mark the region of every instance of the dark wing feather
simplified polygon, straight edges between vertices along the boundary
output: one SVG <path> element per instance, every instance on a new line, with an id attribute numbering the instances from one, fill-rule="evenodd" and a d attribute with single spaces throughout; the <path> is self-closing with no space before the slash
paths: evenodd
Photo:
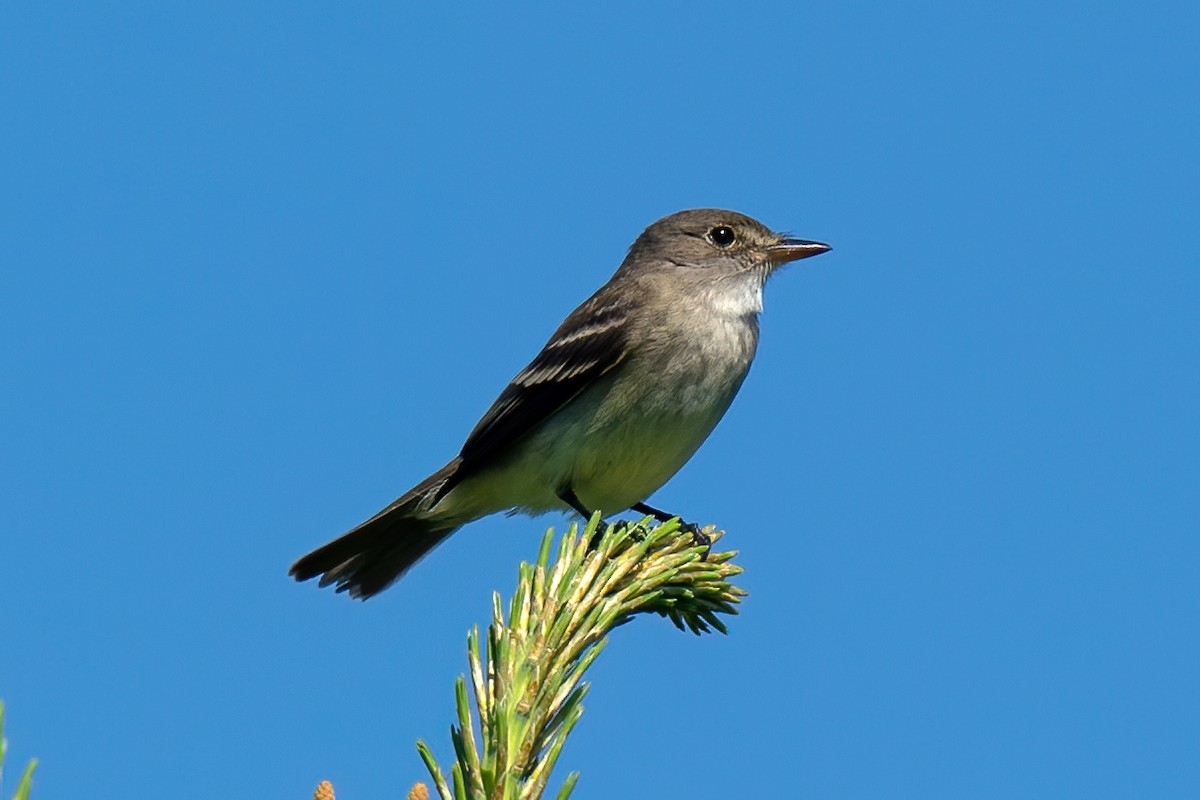
<path id="1" fill-rule="evenodd" d="M 598 293 L 568 317 L 533 361 L 513 379 L 472 431 L 460 453 L 466 472 L 508 450 L 590 385 L 621 362 L 628 352 L 627 321 L 630 308 L 627 302 L 613 302 L 613 297 Z"/>

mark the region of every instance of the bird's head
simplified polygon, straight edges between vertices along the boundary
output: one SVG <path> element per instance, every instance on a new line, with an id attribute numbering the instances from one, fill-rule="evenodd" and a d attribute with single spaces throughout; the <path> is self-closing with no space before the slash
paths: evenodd
<path id="1" fill-rule="evenodd" d="M 633 267 L 703 271 L 695 277 L 716 277 L 726 275 L 753 274 L 763 280 L 778 267 L 790 262 L 827 252 L 830 246 L 820 242 L 794 238 L 774 232 L 758 221 L 741 213 L 718 209 L 693 209 L 672 214 L 653 223 L 634 242 L 622 266 L 623 271 Z"/>

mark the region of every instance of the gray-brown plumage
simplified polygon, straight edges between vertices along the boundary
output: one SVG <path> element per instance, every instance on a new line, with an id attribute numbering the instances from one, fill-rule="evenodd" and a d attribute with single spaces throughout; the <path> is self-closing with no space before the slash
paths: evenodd
<path id="1" fill-rule="evenodd" d="M 566 319 L 531 363 L 515 376 L 467 438 L 458 456 L 360 526 L 295 562 L 290 573 L 300 581 L 321 575 L 321 583 L 364 599 L 384 589 L 463 523 L 509 508 L 530 513 L 570 507 L 584 515 L 596 509 L 608 515 L 631 507 L 665 516 L 643 503 L 688 460 L 724 414 L 746 375 L 756 350 L 763 283 L 780 264 L 828 251 L 826 244 L 780 236 L 746 215 L 714 208 L 679 212 L 654 223 L 641 234 L 612 278 Z"/>

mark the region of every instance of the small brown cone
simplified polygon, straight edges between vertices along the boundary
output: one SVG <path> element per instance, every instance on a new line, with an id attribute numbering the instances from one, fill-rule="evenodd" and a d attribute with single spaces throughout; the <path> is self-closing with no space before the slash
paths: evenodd
<path id="1" fill-rule="evenodd" d="M 429 796 L 428 788 L 424 783 L 418 782 L 411 789 L 407 796 L 407 800 L 428 800 Z"/>
<path id="2" fill-rule="evenodd" d="M 331 782 L 326 780 L 318 784 L 313 796 L 313 800 L 335 800 L 335 794 Z"/>

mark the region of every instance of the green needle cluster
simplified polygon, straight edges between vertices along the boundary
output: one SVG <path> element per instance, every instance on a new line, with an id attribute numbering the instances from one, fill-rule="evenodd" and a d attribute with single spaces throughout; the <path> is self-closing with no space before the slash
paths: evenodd
<path id="1" fill-rule="evenodd" d="M 27 765 L 19 781 L 13 797 L 14 800 L 27 800 L 29 796 L 33 774 L 37 764 L 37 759 L 31 759 Z M 2 775 L 2 770 L 7 748 L 7 741 L 3 738 L 4 722 L 4 703 L 0 700 L 0 775 Z"/>
<path id="2" fill-rule="evenodd" d="M 727 631 L 718 614 L 737 614 L 735 605 L 745 593 L 728 581 L 743 570 L 730 562 L 735 552 L 707 553 L 673 520 L 651 528 L 649 518 L 634 524 L 609 525 L 596 537 L 600 517 L 594 516 L 581 535 L 574 526 L 560 539 L 553 564 L 550 559 L 554 535 L 551 529 L 544 538 L 535 564 L 521 563 L 517 588 L 505 614 L 499 593 L 493 595 L 493 621 L 487 630 L 486 657 L 481 657 L 479 629 L 468 634 L 470 676 L 475 703 L 472 710 L 465 677 L 460 676 L 456 685 L 457 725 L 450 727 L 456 758 L 451 770 L 453 790 L 424 741 L 417 746 L 442 800 L 536 800 L 542 797 L 563 745 L 583 711 L 582 701 L 590 685 L 581 678 L 605 646 L 607 633 L 644 612 L 669 617 L 680 629 L 694 632 Z M 561 800 L 568 798 L 579 776 L 572 772 L 556 796 Z M 715 543 L 721 534 L 705 530 Z"/>

